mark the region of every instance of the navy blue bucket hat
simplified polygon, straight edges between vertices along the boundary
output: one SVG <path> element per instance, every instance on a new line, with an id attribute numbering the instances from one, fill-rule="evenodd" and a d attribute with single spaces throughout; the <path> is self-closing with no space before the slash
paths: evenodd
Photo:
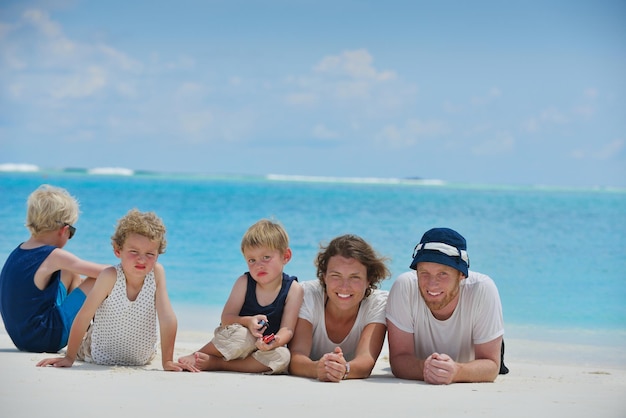
<path id="1" fill-rule="evenodd" d="M 419 262 L 430 262 L 437 263 L 449 266 L 458 270 L 467 277 L 469 266 L 469 258 L 467 252 L 467 247 L 465 238 L 455 231 L 448 228 L 433 228 L 425 233 L 420 242 L 414 249 L 413 258 L 410 268 L 414 270 Z"/>

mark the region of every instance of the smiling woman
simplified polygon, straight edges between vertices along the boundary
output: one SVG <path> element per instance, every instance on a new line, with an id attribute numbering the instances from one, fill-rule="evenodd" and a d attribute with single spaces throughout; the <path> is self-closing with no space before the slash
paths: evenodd
<path id="1" fill-rule="evenodd" d="M 318 280 L 303 283 L 304 299 L 293 339 L 289 347 L 291 352 L 290 374 L 335 382 L 349 378 L 364 378 L 369 377 L 381 351 L 386 332 L 384 311 L 388 292 L 378 290 L 379 283 L 390 275 L 385 258 L 379 256 L 367 242 L 355 235 L 345 235 L 334 238 L 326 248 L 322 247 L 316 261 Z"/>

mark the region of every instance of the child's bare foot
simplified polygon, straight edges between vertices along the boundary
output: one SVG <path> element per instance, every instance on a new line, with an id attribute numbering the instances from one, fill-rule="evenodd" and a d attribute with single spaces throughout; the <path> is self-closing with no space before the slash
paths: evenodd
<path id="1" fill-rule="evenodd" d="M 195 361 L 194 365 L 197 369 L 205 371 L 210 370 L 210 362 L 211 356 L 207 354 L 200 352 L 196 352 L 194 353 L 193 353 Z"/>
<path id="2" fill-rule="evenodd" d="M 193 353 L 188 355 L 180 357 L 178 360 L 179 363 L 192 366 L 195 366 L 196 357 L 195 356 L 196 353 Z"/>

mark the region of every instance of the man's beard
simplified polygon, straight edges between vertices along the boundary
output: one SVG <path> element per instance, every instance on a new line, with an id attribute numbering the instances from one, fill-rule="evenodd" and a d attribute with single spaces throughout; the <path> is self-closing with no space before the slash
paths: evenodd
<path id="1" fill-rule="evenodd" d="M 421 294 L 424 301 L 427 305 L 430 310 L 435 312 L 441 310 L 447 306 L 450 302 L 456 298 L 459 293 L 460 289 L 460 283 L 458 280 L 456 286 L 452 289 L 450 293 L 446 293 L 444 299 L 439 301 L 433 301 L 428 299 L 433 297 L 428 294 L 420 287 L 419 289 Z"/>

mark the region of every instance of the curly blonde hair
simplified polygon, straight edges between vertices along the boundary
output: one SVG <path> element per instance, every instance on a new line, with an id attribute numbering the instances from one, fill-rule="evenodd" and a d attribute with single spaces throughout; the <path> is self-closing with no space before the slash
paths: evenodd
<path id="1" fill-rule="evenodd" d="M 165 237 L 166 229 L 164 224 L 161 219 L 153 212 L 141 212 L 136 209 L 132 209 L 123 217 L 118 221 L 115 233 L 111 236 L 112 244 L 116 250 L 121 250 L 128 236 L 134 233 L 144 236 L 153 241 L 159 242 L 159 254 L 165 253 L 166 246 L 167 242 Z"/>

